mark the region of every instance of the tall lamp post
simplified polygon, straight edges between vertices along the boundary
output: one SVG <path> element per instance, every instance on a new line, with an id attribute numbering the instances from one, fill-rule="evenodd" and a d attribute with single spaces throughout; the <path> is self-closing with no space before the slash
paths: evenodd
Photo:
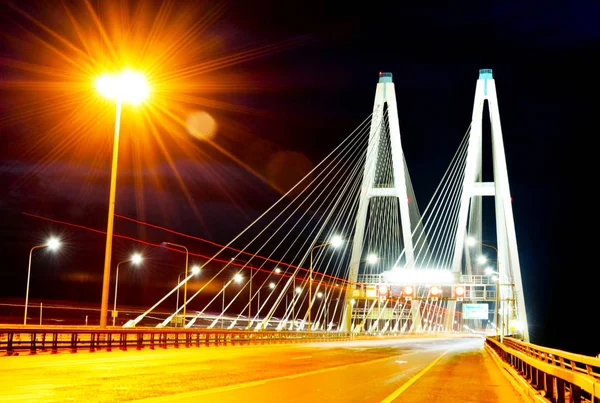
<path id="1" fill-rule="evenodd" d="M 329 245 L 333 246 L 335 248 L 339 247 L 343 242 L 342 238 L 338 236 L 333 236 L 330 241 L 314 246 L 310 251 L 309 276 L 309 286 L 308 309 L 308 317 L 307 332 L 310 333 L 311 331 L 311 318 L 312 296 L 312 284 L 313 262 L 313 251 L 319 248 Z"/>
<path id="2" fill-rule="evenodd" d="M 31 248 L 29 255 L 29 259 L 27 279 L 26 292 L 24 312 L 24 317 L 23 324 L 27 326 L 27 317 L 28 299 L 30 279 L 31 267 L 32 258 L 32 254 L 35 249 L 46 247 L 50 250 L 54 251 L 58 249 L 60 245 L 60 241 L 56 238 L 50 238 L 47 242 L 43 244 L 37 245 Z"/>
<path id="3" fill-rule="evenodd" d="M 196 275 L 201 272 L 200 271 L 200 267 L 195 265 L 191 268 L 192 274 Z M 176 313 L 179 309 L 179 290 L 180 286 L 177 287 L 176 300 Z M 177 284 L 180 284 L 180 278 L 182 274 L 186 274 L 186 272 L 181 272 L 178 276 L 177 280 Z M 175 326 L 176 328 L 177 326 L 177 321 L 176 319 Z M 186 285 L 187 287 L 187 283 L 186 281 Z"/>
<path id="4" fill-rule="evenodd" d="M 237 273 L 232 279 L 227 282 L 223 288 L 222 302 L 221 321 L 221 327 L 222 329 L 224 325 L 223 322 L 223 318 L 225 306 L 225 291 L 227 287 L 233 280 L 234 282 L 238 283 L 243 280 L 243 276 L 239 273 Z"/>
<path id="5" fill-rule="evenodd" d="M 499 299 L 500 289 L 500 277 L 499 272 L 495 271 L 490 267 L 489 267 L 485 269 L 485 274 L 488 275 L 494 275 L 495 277 L 496 290 L 495 307 L 495 327 L 496 339 L 498 336 L 499 314 L 499 305 L 500 297 Z"/>
<path id="6" fill-rule="evenodd" d="M 118 280 L 119 266 L 123 263 L 130 262 L 135 265 L 140 264 L 143 259 L 141 255 L 135 252 L 130 259 L 123 261 L 119 262 L 116 267 L 115 288 L 114 298 L 114 302 L 112 318 L 112 325 L 114 328 L 115 324 L 117 315 L 117 300 L 118 284 Z"/>
<path id="7" fill-rule="evenodd" d="M 168 242 L 163 242 L 164 245 L 168 245 L 176 247 L 179 247 L 184 249 L 186 254 L 185 267 L 185 276 L 186 280 L 184 286 L 183 309 L 183 314 L 182 322 L 184 328 L 185 326 L 186 317 L 187 295 L 187 286 L 188 268 L 189 252 L 187 248 L 185 246 Z M 179 286 L 178 289 L 179 291 Z"/>
<path id="8" fill-rule="evenodd" d="M 500 288 L 500 273 L 496 272 L 497 277 L 496 286 L 496 294 L 495 311 L 496 339 L 498 336 L 499 314 L 499 304 L 500 298 L 499 300 Z M 494 250 L 496 254 L 496 258 L 498 259 L 499 255 L 497 248 L 491 245 L 478 241 L 471 237 L 467 237 L 467 245 L 470 246 L 478 243 L 483 246 L 490 248 Z M 485 257 L 479 257 L 482 259 L 481 263 L 485 263 L 486 259 Z M 494 274 L 487 270 L 488 274 Z"/>
<path id="9" fill-rule="evenodd" d="M 106 328 L 107 320 L 112 244 L 114 216 L 119 142 L 122 103 L 138 104 L 145 100 L 149 94 L 149 87 L 143 74 L 127 70 L 117 74 L 102 74 L 96 81 L 96 88 L 100 94 L 107 98 L 116 102 L 116 116 L 114 134 L 110 184 L 108 217 L 103 279 L 102 298 L 101 302 L 100 323 L 100 328 Z"/>

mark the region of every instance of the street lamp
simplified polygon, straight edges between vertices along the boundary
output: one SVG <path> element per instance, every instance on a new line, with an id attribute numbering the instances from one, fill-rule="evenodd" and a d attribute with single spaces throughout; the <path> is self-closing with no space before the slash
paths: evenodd
<path id="1" fill-rule="evenodd" d="M 200 273 L 200 267 L 196 265 L 193 265 L 191 269 L 193 275 L 196 275 Z M 176 300 L 176 313 L 179 309 L 179 292 L 180 286 L 177 287 Z M 186 274 L 185 272 L 181 272 L 178 276 L 177 281 L 178 286 L 180 283 L 180 278 L 182 274 Z M 176 319 L 175 327 L 177 327 L 177 321 Z M 186 284 L 187 286 L 187 281 Z"/>
<path id="2" fill-rule="evenodd" d="M 226 287 L 233 281 L 237 283 L 241 282 L 243 280 L 243 276 L 239 273 L 236 273 L 232 279 L 227 282 L 223 288 L 222 302 L 221 321 L 221 327 L 222 329 L 224 325 L 223 322 L 223 318 L 225 306 L 225 295 Z"/>
<path id="3" fill-rule="evenodd" d="M 496 275 L 496 291 L 495 312 L 496 334 L 496 338 L 498 337 L 499 311 L 500 277 L 499 272 L 495 271 L 490 267 L 485 269 L 485 275 Z M 499 255 L 497 248 L 491 245 L 478 241 L 474 238 L 468 237 L 466 241 L 468 247 L 477 243 L 483 246 L 493 249 L 495 251 L 497 259 Z M 483 255 L 478 257 L 478 261 L 480 264 L 484 264 L 487 262 L 487 258 Z"/>
<path id="4" fill-rule="evenodd" d="M 187 295 L 187 288 L 188 266 L 189 251 L 185 246 L 168 242 L 163 242 L 164 245 L 171 245 L 169 246 L 179 247 L 184 249 L 186 254 L 185 269 L 185 278 L 186 278 L 184 286 L 183 310 L 183 314 L 182 322 L 184 328 L 185 326 L 186 315 Z M 178 290 L 179 292 L 179 288 L 178 286 Z"/>
<path id="5" fill-rule="evenodd" d="M 496 290 L 495 313 L 495 319 L 496 329 L 495 328 L 496 335 L 496 339 L 498 336 L 499 314 L 499 304 L 500 282 L 499 272 L 493 270 L 490 266 L 485 269 L 485 274 L 489 276 L 493 276 L 493 279 L 495 279 L 496 286 Z"/>
<path id="6" fill-rule="evenodd" d="M 309 256 L 310 254 L 309 275 L 309 286 L 308 309 L 308 319 L 307 332 L 310 333 L 311 331 L 311 316 L 312 294 L 312 284 L 313 262 L 313 251 L 319 248 L 329 245 L 333 246 L 335 248 L 339 247 L 343 243 L 343 239 L 339 236 L 335 235 L 331 239 L 330 241 L 325 243 L 314 246 L 310 251 Z"/>
<path id="7" fill-rule="evenodd" d="M 110 184 L 108 216 L 103 281 L 100 320 L 100 328 L 106 328 L 110 277 L 112 244 L 116 188 L 121 113 L 122 103 L 138 104 L 145 100 L 149 94 L 149 87 L 142 73 L 126 70 L 120 73 L 111 75 L 104 74 L 97 78 L 95 85 L 99 93 L 105 97 L 116 102 L 116 116 L 114 134 Z"/>
<path id="8" fill-rule="evenodd" d="M 117 315 L 117 299 L 119 266 L 123 263 L 130 262 L 135 265 L 140 264 L 143 259 L 141 255 L 135 252 L 130 259 L 123 261 L 119 262 L 116 267 L 115 287 L 114 302 L 112 318 L 112 325 L 114 328 Z"/>
<path id="9" fill-rule="evenodd" d="M 46 247 L 50 250 L 53 251 L 57 250 L 60 246 L 60 240 L 56 238 L 50 238 L 47 242 L 43 244 L 37 245 L 31 248 L 29 255 L 29 259 L 27 279 L 26 292 L 25 306 L 24 311 L 24 319 L 23 324 L 26 325 L 27 319 L 28 297 L 29 292 L 30 276 L 31 270 L 32 254 L 34 249 Z"/>

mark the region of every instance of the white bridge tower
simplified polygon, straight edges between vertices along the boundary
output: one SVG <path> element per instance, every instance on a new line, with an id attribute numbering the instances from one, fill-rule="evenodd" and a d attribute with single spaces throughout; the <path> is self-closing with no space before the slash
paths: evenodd
<path id="1" fill-rule="evenodd" d="M 463 273 L 463 254 L 467 234 L 481 234 L 481 196 L 493 196 L 496 221 L 498 281 L 496 287 L 498 295 L 495 315 L 497 319 L 499 312 L 506 316 L 513 316 L 508 329 L 500 329 L 501 334 L 507 334 L 510 330 L 522 333 L 524 340 L 529 342 L 529 337 L 519 259 L 509 184 L 496 89 L 491 69 L 481 69 L 476 86 L 462 196 L 461 198 L 452 268 L 458 283 Z M 482 120 L 484 105 L 487 100 L 491 130 L 493 182 L 482 182 Z M 513 326 L 521 327 L 513 330 Z"/>
<path id="2" fill-rule="evenodd" d="M 396 197 L 398 201 L 399 214 L 401 223 L 401 232 L 404 248 L 404 266 L 413 268 L 415 264 L 407 187 L 405 164 L 400 138 L 400 132 L 395 89 L 391 73 L 380 73 L 379 81 L 377 85 L 367 149 L 364 171 L 356 220 L 349 271 L 349 282 L 345 297 L 345 307 L 341 330 L 351 331 L 352 324 L 353 296 L 355 292 L 359 266 L 363 252 L 363 245 L 370 199 L 378 197 Z M 393 183 L 382 185 L 376 183 L 376 173 L 380 154 L 379 150 L 383 134 L 388 132 L 388 124 L 391 156 L 391 170 L 393 174 Z M 414 313 L 419 311 L 416 303 Z"/>

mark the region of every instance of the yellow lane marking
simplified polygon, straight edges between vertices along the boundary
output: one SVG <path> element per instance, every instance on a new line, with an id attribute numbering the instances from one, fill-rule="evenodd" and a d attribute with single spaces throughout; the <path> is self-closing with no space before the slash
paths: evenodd
<path id="1" fill-rule="evenodd" d="M 396 358 L 397 356 L 386 357 L 359 363 L 346 364 L 346 365 L 327 368 L 291 375 L 277 377 L 231 385 L 197 391 L 187 392 L 171 395 L 148 398 L 134 401 L 141 403 L 143 402 L 148 403 L 168 402 L 169 401 L 206 395 L 224 392 L 233 390 L 261 385 L 269 382 L 287 379 L 292 379 L 319 374 L 335 370 L 347 368 L 357 364 L 361 365 L 372 364 L 385 361 Z"/>
<path id="2" fill-rule="evenodd" d="M 381 401 L 381 403 L 391 403 L 407 389 L 421 377 L 440 361 L 449 351 L 444 352 L 431 363 L 426 367 L 410 379 L 399 388 L 390 395 Z"/>
<path id="3" fill-rule="evenodd" d="M 312 358 L 312 356 L 300 356 L 298 357 L 292 357 L 291 360 L 295 360 L 304 359 Z"/>

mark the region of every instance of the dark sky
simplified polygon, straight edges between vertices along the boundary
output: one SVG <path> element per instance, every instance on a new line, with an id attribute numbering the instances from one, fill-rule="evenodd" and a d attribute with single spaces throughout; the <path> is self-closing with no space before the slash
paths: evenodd
<path id="1" fill-rule="evenodd" d="M 178 29 L 173 42 L 192 35 L 184 54 L 166 64 L 172 73 L 188 65 L 203 65 L 233 54 L 238 61 L 201 69 L 187 80 L 206 83 L 194 100 L 171 99 L 177 112 L 199 109 L 209 112 L 220 124 L 214 143 L 245 165 L 246 169 L 205 142 L 160 134 L 171 160 L 141 147 L 133 124 L 123 123 L 116 212 L 185 233 L 225 243 L 278 198 L 279 190 L 288 189 L 371 113 L 379 71 L 392 72 L 396 86 L 403 146 L 415 191 L 422 209 L 431 196 L 470 122 L 476 80 L 479 68 L 492 68 L 496 81 L 532 342 L 591 355 L 600 351 L 591 327 L 597 292 L 591 288 L 600 279 L 594 254 L 597 248 L 591 189 L 596 180 L 594 136 L 597 132 L 594 58 L 600 46 L 599 4 L 591 1 L 525 2 L 511 1 L 462 3 L 460 9 L 438 2 L 379 2 L 247 1 L 222 3 L 174 2 L 165 12 L 169 19 L 151 35 L 148 27 L 140 34 L 134 24 L 119 35 L 144 43 Z M 52 257 L 42 251 L 35 258 L 31 297 L 99 302 L 104 246 L 102 235 L 27 216 L 22 212 L 105 230 L 112 133 L 112 110 L 89 117 L 97 126 L 74 126 L 77 118 L 63 114 L 78 105 L 73 93 L 80 91 L 81 70 L 71 68 L 62 56 L 77 49 L 93 59 L 100 36 L 93 28 L 84 2 L 47 1 L 1 2 L 0 105 L 0 181 L 1 241 L 0 297 L 23 297 L 29 248 L 49 233 L 60 233 L 69 242 L 68 250 Z M 114 232 L 156 242 L 166 235 L 116 218 Z M 109 5 L 128 4 L 131 17 L 139 2 L 89 2 L 105 26 L 114 26 Z M 145 2 L 144 13 L 135 15 L 149 25 L 162 2 Z M 147 304 L 156 300 L 131 280 L 131 296 Z M 116 240 L 113 259 L 122 259 L 132 245 L 124 240 Z M 272 50 L 242 62 L 243 52 L 268 45 Z M 156 279 L 137 279 L 146 287 L 169 276 L 155 266 Z M 81 22 L 83 41 L 78 41 L 67 10 Z M 159 151 L 159 139 L 147 147 Z M 42 90 L 28 83 L 41 82 Z M 174 243 L 183 239 L 169 235 Z M 114 41 L 114 31 L 106 30 Z"/>

